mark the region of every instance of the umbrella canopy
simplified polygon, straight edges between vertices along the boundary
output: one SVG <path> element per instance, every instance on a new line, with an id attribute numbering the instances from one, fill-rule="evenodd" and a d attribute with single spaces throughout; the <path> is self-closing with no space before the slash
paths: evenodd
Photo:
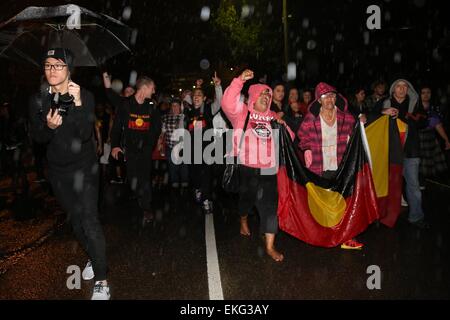
<path id="1" fill-rule="evenodd" d="M 130 28 L 121 22 L 104 14 L 99 14 L 75 5 L 70 4 L 54 7 L 29 7 L 7 21 L 0 23 L 0 56 L 18 61 L 27 61 L 39 67 L 42 65 L 42 58 L 44 53 L 48 48 L 61 47 L 70 49 L 74 55 L 74 66 L 96 66 L 103 63 L 108 59 L 116 55 L 129 50 Z"/>

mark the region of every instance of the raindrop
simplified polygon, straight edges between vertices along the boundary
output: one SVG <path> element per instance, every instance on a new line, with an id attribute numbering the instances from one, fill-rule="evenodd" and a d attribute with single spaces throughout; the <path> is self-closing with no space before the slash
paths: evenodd
<path id="1" fill-rule="evenodd" d="M 257 194 L 257 199 L 260 200 L 264 197 L 263 196 L 264 190 L 261 188 L 259 188 Z"/>
<path id="2" fill-rule="evenodd" d="M 263 256 L 264 258 L 265 252 L 264 254 L 264 249 L 260 246 L 258 246 L 257 251 L 258 256 L 262 258 Z"/>
<path id="3" fill-rule="evenodd" d="M 82 144 L 80 139 L 76 139 L 76 138 L 72 140 L 71 149 L 72 152 L 76 154 L 80 152 L 81 150 L 81 148 Z"/>
<path id="4" fill-rule="evenodd" d="M 138 33 L 138 29 L 133 29 L 132 33 L 131 34 L 130 40 L 130 44 L 135 45 L 136 43 L 136 41 Z"/>
<path id="5" fill-rule="evenodd" d="M 242 19 L 248 17 L 250 14 L 250 6 L 246 5 L 244 5 L 241 10 L 241 17 Z"/>
<path id="6" fill-rule="evenodd" d="M 425 4 L 426 0 L 414 0 L 414 3 L 417 7 L 422 8 Z"/>
<path id="7" fill-rule="evenodd" d="M 272 5 L 269 1 L 269 3 L 267 9 L 267 14 L 270 15 L 272 14 L 272 8 L 273 10 Z"/>
<path id="8" fill-rule="evenodd" d="M 137 77 L 137 72 L 134 70 L 130 72 L 129 82 L 128 82 L 130 86 L 134 87 L 136 83 Z"/>
<path id="9" fill-rule="evenodd" d="M 437 236 L 436 241 L 436 245 L 438 248 L 442 248 L 443 242 L 443 238 L 441 233 L 438 233 Z"/>
<path id="10" fill-rule="evenodd" d="M 313 50 L 315 49 L 317 44 L 316 43 L 314 40 L 309 40 L 307 43 L 307 49 L 309 50 Z"/>
<path id="11" fill-rule="evenodd" d="M 365 31 L 363 35 L 364 39 L 364 44 L 367 45 L 369 44 L 370 40 L 370 35 L 368 31 Z"/>
<path id="12" fill-rule="evenodd" d="M 375 50 L 374 52 L 375 56 L 379 56 L 379 47 L 377 46 L 376 45 Z"/>
<path id="13" fill-rule="evenodd" d="M 343 39 L 343 35 L 341 33 L 337 33 L 335 39 L 337 41 L 342 41 Z"/>
<path id="14" fill-rule="evenodd" d="M 114 79 L 111 84 L 111 88 L 116 92 L 119 93 L 121 92 L 123 88 L 123 84 L 121 80 L 119 79 Z"/>
<path id="15" fill-rule="evenodd" d="M 128 7 L 125 7 L 122 14 L 122 18 L 126 21 L 130 19 L 132 11 L 131 7 L 127 6 Z"/>
<path id="16" fill-rule="evenodd" d="M 339 64 L 339 72 L 338 70 L 339 74 L 344 74 L 344 64 L 345 63 L 341 62 Z"/>
<path id="17" fill-rule="evenodd" d="M 287 80 L 290 81 L 295 80 L 296 78 L 296 63 L 292 62 L 290 62 L 287 67 Z"/>
<path id="18" fill-rule="evenodd" d="M 334 45 L 331 45 L 330 48 L 330 53 L 333 53 L 334 51 Z"/>
<path id="19" fill-rule="evenodd" d="M 84 178 L 84 173 L 80 171 L 77 171 L 74 175 L 74 183 L 73 188 L 76 192 L 80 192 L 83 190 Z"/>
<path id="20" fill-rule="evenodd" d="M 394 55 L 394 62 L 396 63 L 400 63 L 402 58 L 401 54 L 400 52 L 396 52 Z"/>
<path id="21" fill-rule="evenodd" d="M 389 11 L 386 11 L 384 17 L 385 21 L 390 21 L 391 17 L 391 15 Z"/>
<path id="22" fill-rule="evenodd" d="M 433 51 L 432 55 L 435 60 L 440 62 L 441 60 L 441 56 L 440 56 L 438 48 L 435 48 Z"/>
<path id="23" fill-rule="evenodd" d="M 302 59 L 303 55 L 303 54 L 302 50 L 298 50 L 296 55 L 297 59 Z"/>
<path id="24" fill-rule="evenodd" d="M 184 238 L 186 235 L 187 234 L 186 227 L 182 226 L 179 231 L 179 233 L 180 237 Z"/>
<path id="25" fill-rule="evenodd" d="M 206 70 L 209 69 L 210 65 L 210 62 L 206 59 L 202 59 L 200 62 L 200 67 L 202 70 Z"/>
<path id="26" fill-rule="evenodd" d="M 137 179 L 138 181 L 137 177 L 133 177 L 131 183 L 130 187 L 131 187 L 132 190 L 136 190 L 137 184 Z"/>
<path id="27" fill-rule="evenodd" d="M 308 18 L 304 18 L 302 22 L 302 26 L 305 30 L 306 29 L 309 27 L 310 23 L 310 22 Z"/>
<path id="28" fill-rule="evenodd" d="M 163 217 L 163 213 L 162 210 L 157 210 L 156 213 L 156 217 L 155 215 L 156 221 L 162 221 Z"/>
<path id="29" fill-rule="evenodd" d="M 207 6 L 203 6 L 205 7 L 202 7 L 200 16 L 202 21 L 208 21 L 210 17 L 210 8 Z"/>

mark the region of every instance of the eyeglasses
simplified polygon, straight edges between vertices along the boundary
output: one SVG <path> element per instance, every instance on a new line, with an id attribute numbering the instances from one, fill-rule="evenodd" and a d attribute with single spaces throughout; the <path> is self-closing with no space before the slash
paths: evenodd
<path id="1" fill-rule="evenodd" d="M 59 71 L 63 70 L 67 65 L 65 64 L 50 64 L 46 63 L 45 65 L 44 63 L 44 69 L 47 70 L 52 70 L 50 69 L 54 68 L 54 70 Z"/>

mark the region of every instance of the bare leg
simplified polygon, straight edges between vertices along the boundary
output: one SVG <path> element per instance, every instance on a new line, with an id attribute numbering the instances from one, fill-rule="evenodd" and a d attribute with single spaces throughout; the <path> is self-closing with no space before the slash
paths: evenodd
<path id="1" fill-rule="evenodd" d="M 248 215 L 244 216 L 241 216 L 240 219 L 240 234 L 245 236 L 249 236 L 251 235 L 248 224 Z"/>
<path id="2" fill-rule="evenodd" d="M 279 262 L 283 261 L 284 257 L 283 254 L 282 254 L 276 250 L 274 246 L 275 234 L 270 233 L 266 233 L 265 235 L 266 253 L 273 259 L 278 262 Z"/>

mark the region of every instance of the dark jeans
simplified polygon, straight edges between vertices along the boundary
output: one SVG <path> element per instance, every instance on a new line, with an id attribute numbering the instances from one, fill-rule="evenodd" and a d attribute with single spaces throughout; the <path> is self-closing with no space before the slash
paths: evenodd
<path id="1" fill-rule="evenodd" d="M 127 179 L 131 189 L 133 193 L 137 196 L 139 205 L 143 210 L 147 211 L 151 210 L 152 195 L 151 184 L 151 171 L 152 167 L 151 150 L 144 150 L 143 152 L 137 153 L 127 151 L 126 157 L 126 161 Z"/>
<path id="2" fill-rule="evenodd" d="M 167 147 L 166 150 L 166 157 L 168 158 L 169 176 L 170 183 L 187 183 L 189 180 L 189 172 L 188 167 L 187 165 L 183 163 L 179 164 L 174 164 L 171 156 L 172 148 Z"/>
<path id="3" fill-rule="evenodd" d="M 106 280 L 107 264 L 106 257 L 105 240 L 102 228 L 98 218 L 98 209 L 97 205 L 98 199 L 98 164 L 94 163 L 85 168 L 75 172 L 59 172 L 49 167 L 49 178 L 56 197 L 62 207 L 67 213 L 76 237 L 83 248 L 87 253 L 92 263 L 96 281 Z"/>
<path id="4" fill-rule="evenodd" d="M 277 175 L 261 175 L 261 170 L 240 165 L 239 172 L 240 177 L 239 196 L 239 212 L 241 216 L 247 216 L 255 206 L 260 216 L 260 229 L 261 233 L 269 233 L 276 234 L 278 231 L 278 218 L 277 214 L 278 202 Z"/>

